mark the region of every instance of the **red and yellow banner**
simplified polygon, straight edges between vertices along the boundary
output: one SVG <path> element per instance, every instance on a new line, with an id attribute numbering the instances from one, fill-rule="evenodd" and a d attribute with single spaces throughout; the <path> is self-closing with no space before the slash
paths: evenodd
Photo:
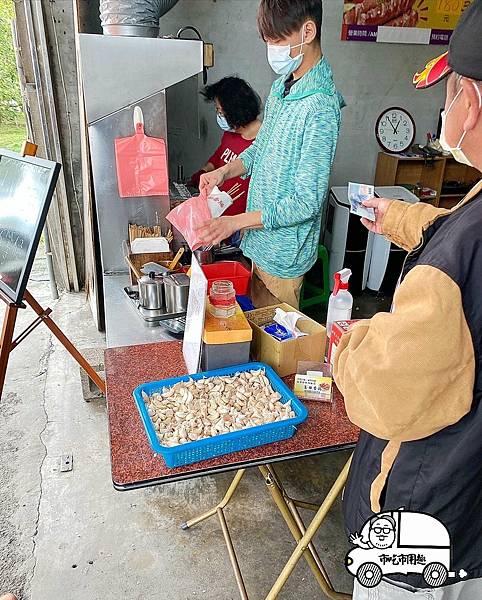
<path id="1" fill-rule="evenodd" d="M 461 14 L 470 4 L 472 0 L 344 0 L 344 8 L 342 34 L 342 40 L 357 41 L 438 44 L 447 44 Z"/>

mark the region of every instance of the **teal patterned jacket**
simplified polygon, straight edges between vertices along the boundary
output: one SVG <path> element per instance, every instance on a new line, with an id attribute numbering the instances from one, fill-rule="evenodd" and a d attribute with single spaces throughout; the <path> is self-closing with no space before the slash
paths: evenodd
<path id="1" fill-rule="evenodd" d="M 305 274 L 316 262 L 324 202 L 327 195 L 331 167 L 334 158 L 341 120 L 340 107 L 342 100 L 335 87 L 330 66 L 323 57 L 319 63 L 293 85 L 289 94 L 283 99 L 284 77 L 274 82 L 266 104 L 263 124 L 254 143 L 239 156 L 251 178 L 248 196 L 247 211 L 262 211 L 263 229 L 246 231 L 241 244 L 244 255 L 250 258 L 266 273 L 283 278 L 294 278 Z"/>

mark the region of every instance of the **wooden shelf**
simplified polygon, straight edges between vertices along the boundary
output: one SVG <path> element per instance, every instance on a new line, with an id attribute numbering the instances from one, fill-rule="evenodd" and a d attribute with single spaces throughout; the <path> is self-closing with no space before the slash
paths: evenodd
<path id="1" fill-rule="evenodd" d="M 456 193 L 442 193 L 443 183 L 450 181 L 457 181 L 467 185 L 472 184 L 481 179 L 482 175 L 477 169 L 459 163 L 452 157 L 438 157 L 434 160 L 428 161 L 421 157 L 407 157 L 380 152 L 378 156 L 375 179 L 375 186 L 414 185 L 420 185 L 434 189 L 437 193 L 436 197 L 425 200 L 436 206 L 446 205 L 451 203 L 449 199 L 462 199 L 466 194 Z"/>

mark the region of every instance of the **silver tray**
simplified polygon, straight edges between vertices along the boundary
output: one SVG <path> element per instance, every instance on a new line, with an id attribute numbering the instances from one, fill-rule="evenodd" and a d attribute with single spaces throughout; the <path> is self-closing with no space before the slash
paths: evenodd
<path id="1" fill-rule="evenodd" d="M 175 334 L 184 334 L 186 312 L 174 313 L 170 313 L 163 309 L 156 310 L 146 309 L 140 305 L 138 285 L 124 287 L 124 292 L 126 296 L 139 315 L 144 321 L 147 326 L 160 326 Z"/>

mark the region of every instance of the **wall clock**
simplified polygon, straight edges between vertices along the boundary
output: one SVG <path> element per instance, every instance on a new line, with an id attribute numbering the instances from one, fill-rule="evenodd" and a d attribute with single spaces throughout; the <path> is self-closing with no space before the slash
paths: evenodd
<path id="1" fill-rule="evenodd" d="M 400 153 L 409 149 L 414 142 L 416 129 L 414 120 L 410 114 L 405 109 L 397 107 L 392 107 L 383 111 L 378 118 L 375 127 L 375 132 L 378 143 L 382 147 L 384 151 L 391 153 Z"/>

